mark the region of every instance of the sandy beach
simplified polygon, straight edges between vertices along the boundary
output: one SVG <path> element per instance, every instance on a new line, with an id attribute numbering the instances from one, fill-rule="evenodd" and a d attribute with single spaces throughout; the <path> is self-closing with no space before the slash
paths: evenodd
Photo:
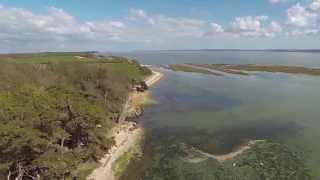
<path id="1" fill-rule="evenodd" d="M 122 122 L 113 129 L 111 133 L 115 139 L 116 145 L 112 147 L 109 151 L 100 161 L 101 166 L 93 171 L 92 174 L 87 177 L 87 180 L 114 180 L 116 179 L 114 170 L 115 162 L 123 155 L 130 150 L 143 135 L 143 131 L 142 127 L 137 127 L 135 123 L 131 122 Z M 133 111 L 137 108 L 140 108 L 145 102 L 148 97 L 149 93 L 148 92 L 133 92 L 128 99 L 128 107 L 127 111 Z M 145 79 L 146 84 L 150 87 L 159 81 L 163 76 L 161 72 L 152 71 L 152 75 Z"/>

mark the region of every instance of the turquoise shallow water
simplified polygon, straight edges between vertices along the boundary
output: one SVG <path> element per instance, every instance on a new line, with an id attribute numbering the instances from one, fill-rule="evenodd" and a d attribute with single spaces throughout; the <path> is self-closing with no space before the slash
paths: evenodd
<path id="1" fill-rule="evenodd" d="M 252 139 L 265 139 L 283 144 L 292 148 L 307 152 L 307 161 L 315 177 L 320 178 L 320 144 L 316 142 L 320 137 L 320 77 L 300 75 L 291 75 L 280 73 L 258 73 L 248 76 L 229 75 L 220 77 L 216 76 L 191 73 L 176 72 L 160 69 L 166 77 L 152 89 L 152 96 L 158 101 L 157 105 L 147 107 L 141 121 L 150 132 L 150 136 L 169 137 L 175 137 L 177 141 L 200 146 L 209 153 L 222 154 L 231 151 L 245 140 Z M 241 54 L 237 60 L 238 53 L 226 55 L 218 54 L 209 56 L 206 51 L 203 55 L 201 52 L 188 54 L 179 52 L 181 54 L 147 54 L 133 55 L 140 57 L 144 63 L 153 64 L 181 63 L 186 62 L 201 63 L 250 63 L 279 64 L 290 65 L 319 66 L 318 54 L 298 53 L 292 53 L 269 54 L 265 52 Z M 213 138 L 217 141 L 219 145 L 210 143 Z M 196 60 L 198 55 L 200 59 Z"/>

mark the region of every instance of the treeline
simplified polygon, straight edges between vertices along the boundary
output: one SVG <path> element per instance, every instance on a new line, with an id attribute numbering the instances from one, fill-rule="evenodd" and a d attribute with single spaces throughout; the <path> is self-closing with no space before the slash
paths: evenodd
<path id="1" fill-rule="evenodd" d="M 90 167 L 79 170 L 79 165 L 88 162 L 96 162 L 114 143 L 114 139 L 107 136 L 108 131 L 114 126 L 128 94 L 134 85 L 151 73 L 149 69 L 142 67 L 137 62 L 121 60 L 120 63 L 115 63 L 114 56 L 111 62 L 106 59 L 90 56 L 91 59 L 76 61 L 73 55 L 67 54 L 63 55 L 51 54 L 44 54 L 40 59 L 51 59 L 45 63 L 16 63 L 16 58 L 13 64 L 8 61 L 0 63 L 0 163 L 0 179 L 14 180 L 45 179 L 72 179 L 73 177 L 84 178 L 90 171 Z M 33 57 L 29 56 L 25 59 L 39 59 L 38 55 Z M 93 59 L 98 60 L 92 64 Z M 58 60 L 63 57 L 63 61 Z M 19 58 L 19 62 L 24 60 Z"/>

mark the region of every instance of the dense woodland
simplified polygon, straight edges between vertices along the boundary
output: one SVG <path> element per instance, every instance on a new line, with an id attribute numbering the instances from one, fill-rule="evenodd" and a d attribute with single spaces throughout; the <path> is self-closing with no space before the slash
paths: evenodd
<path id="1" fill-rule="evenodd" d="M 151 73 L 149 69 L 142 67 L 136 62 L 123 58 L 98 56 L 91 53 L 52 53 L 5 55 L 0 55 L 0 167 L 0 179 L 16 180 L 43 179 L 71 179 L 75 177 L 82 180 L 94 168 L 97 161 L 114 143 L 113 138 L 108 138 L 107 133 L 115 124 L 125 101 L 134 84 L 140 83 L 142 79 Z"/>

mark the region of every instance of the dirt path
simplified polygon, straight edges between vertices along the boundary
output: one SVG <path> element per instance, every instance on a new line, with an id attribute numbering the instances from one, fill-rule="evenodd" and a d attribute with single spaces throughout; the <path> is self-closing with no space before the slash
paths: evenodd
<path id="1" fill-rule="evenodd" d="M 132 122 L 123 122 L 114 128 L 112 133 L 115 139 L 116 145 L 112 147 L 106 155 L 100 160 L 101 166 L 94 170 L 92 174 L 88 176 L 87 180 L 115 180 L 115 173 L 113 167 L 117 159 L 121 157 L 125 153 L 129 151 L 135 144 L 139 138 L 143 135 L 143 128 L 136 128 L 136 125 Z M 142 106 L 144 102 L 145 96 L 148 96 L 148 92 L 142 93 L 133 93 L 129 99 L 128 97 L 128 104 L 134 108 L 138 106 Z M 145 80 L 146 84 L 150 87 L 160 80 L 163 76 L 161 72 L 152 71 L 152 75 Z"/>

